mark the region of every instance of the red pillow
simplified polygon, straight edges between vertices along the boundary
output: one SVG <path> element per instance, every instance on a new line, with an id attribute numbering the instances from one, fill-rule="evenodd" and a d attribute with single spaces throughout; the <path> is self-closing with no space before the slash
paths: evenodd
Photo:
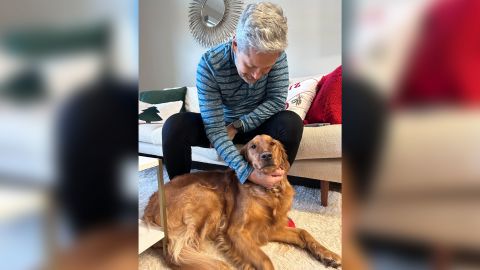
<path id="1" fill-rule="evenodd" d="M 304 120 L 304 124 L 317 123 L 322 123 L 341 124 L 342 122 L 342 67 L 340 66 L 329 74 L 324 76 L 317 85 L 317 93 L 308 111 Z"/>

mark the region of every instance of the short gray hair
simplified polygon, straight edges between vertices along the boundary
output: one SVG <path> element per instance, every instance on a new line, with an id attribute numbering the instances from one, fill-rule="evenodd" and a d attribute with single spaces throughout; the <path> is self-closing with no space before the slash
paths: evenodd
<path id="1" fill-rule="evenodd" d="M 236 32 L 236 39 L 239 50 L 246 53 L 251 48 L 264 53 L 274 53 L 284 51 L 287 46 L 287 33 L 288 29 L 287 24 L 287 18 L 283 15 L 283 11 L 281 7 L 275 4 L 267 2 L 256 3 L 248 4 L 242 14 L 238 22 Z"/>

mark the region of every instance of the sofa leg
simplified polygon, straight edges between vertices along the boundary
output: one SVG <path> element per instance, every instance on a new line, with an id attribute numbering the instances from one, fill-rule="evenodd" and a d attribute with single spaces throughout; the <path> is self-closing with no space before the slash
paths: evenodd
<path id="1" fill-rule="evenodd" d="M 326 207 L 328 204 L 328 199 L 329 183 L 328 181 L 320 180 L 321 188 L 321 205 Z"/>

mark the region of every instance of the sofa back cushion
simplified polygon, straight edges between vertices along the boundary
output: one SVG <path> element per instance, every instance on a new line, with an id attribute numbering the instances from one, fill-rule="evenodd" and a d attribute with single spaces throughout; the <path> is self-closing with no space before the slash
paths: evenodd
<path id="1" fill-rule="evenodd" d="M 187 87 L 187 90 L 185 98 L 185 109 L 190 112 L 194 112 L 199 113 L 200 111 L 198 97 L 198 91 L 196 87 Z"/>

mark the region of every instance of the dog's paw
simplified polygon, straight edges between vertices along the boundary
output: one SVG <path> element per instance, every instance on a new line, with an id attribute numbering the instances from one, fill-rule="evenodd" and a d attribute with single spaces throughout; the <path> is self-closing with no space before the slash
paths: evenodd
<path id="1" fill-rule="evenodd" d="M 308 249 L 311 251 L 315 258 L 316 258 L 326 266 L 328 267 L 332 267 L 336 268 L 340 266 L 341 264 L 341 257 L 335 253 L 330 251 L 319 244 L 314 242 L 308 245 Z"/>
<path id="2" fill-rule="evenodd" d="M 326 265 L 324 266 L 337 268 L 340 266 L 341 266 L 341 257 L 338 255 L 332 252 L 327 252 L 329 253 L 324 253 L 321 259 L 321 261 Z"/>

